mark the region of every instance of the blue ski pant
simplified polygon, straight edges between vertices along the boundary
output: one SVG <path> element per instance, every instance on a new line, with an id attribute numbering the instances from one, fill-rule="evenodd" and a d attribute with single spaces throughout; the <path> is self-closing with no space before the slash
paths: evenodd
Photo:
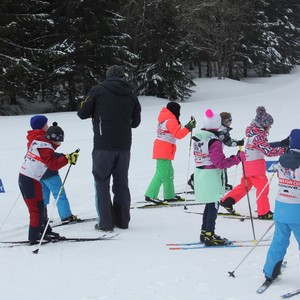
<path id="1" fill-rule="evenodd" d="M 40 182 L 42 186 L 43 196 L 45 208 L 49 203 L 50 197 L 50 193 L 52 193 L 55 200 L 56 200 L 62 185 L 62 181 L 60 175 L 56 175 L 42 180 Z M 61 220 L 62 220 L 71 216 L 72 214 L 70 207 L 69 201 L 66 195 L 65 189 L 63 188 L 59 196 L 57 203 L 57 207 L 59 216 Z"/>
<path id="2" fill-rule="evenodd" d="M 293 233 L 298 243 L 298 247 L 300 251 L 300 224 L 288 224 L 276 221 L 275 222 L 275 227 L 274 236 L 272 242 L 268 251 L 265 264 L 263 270 L 265 277 L 269 278 L 274 279 L 279 275 L 282 262 L 286 253 L 288 247 L 290 243 L 290 239 L 291 233 Z"/>

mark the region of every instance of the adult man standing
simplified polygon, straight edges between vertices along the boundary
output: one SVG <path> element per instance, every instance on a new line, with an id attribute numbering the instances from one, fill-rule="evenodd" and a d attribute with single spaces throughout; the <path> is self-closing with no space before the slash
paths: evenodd
<path id="1" fill-rule="evenodd" d="M 131 129 L 139 126 L 141 119 L 141 107 L 137 97 L 134 94 L 133 88 L 125 79 L 125 74 L 124 70 L 121 66 L 113 65 L 106 70 L 106 79 L 90 90 L 86 98 L 80 105 L 78 112 L 78 116 L 82 119 L 92 118 L 94 137 L 94 146 L 92 154 L 93 162 L 93 172 L 96 189 L 96 207 L 99 218 L 98 222 L 95 226 L 95 230 L 111 231 L 115 226 L 123 229 L 127 229 L 130 221 L 130 205 L 131 199 L 128 184 L 128 173 L 130 158 L 130 152 L 132 136 Z M 110 180 L 113 176 L 112 192 L 114 193 L 113 201 L 111 201 L 110 190 Z"/>

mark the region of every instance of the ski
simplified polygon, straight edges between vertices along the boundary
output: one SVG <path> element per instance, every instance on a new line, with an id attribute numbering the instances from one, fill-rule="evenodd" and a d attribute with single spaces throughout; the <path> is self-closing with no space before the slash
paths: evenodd
<path id="1" fill-rule="evenodd" d="M 223 215 L 224 218 L 232 219 L 236 219 L 242 221 L 246 220 L 247 219 L 251 219 L 251 217 L 250 216 L 242 215 Z M 273 221 L 273 219 L 261 219 L 258 217 L 253 217 L 252 215 L 252 219 L 266 221 Z"/>
<path id="2" fill-rule="evenodd" d="M 256 292 L 259 294 L 261 294 L 265 292 L 274 281 L 275 280 L 265 280 L 263 284 L 258 288 Z M 284 261 L 281 266 L 281 273 L 286 267 L 287 263 L 288 262 Z"/>
<path id="3" fill-rule="evenodd" d="M 266 280 L 265 280 L 263 284 L 258 288 L 256 292 L 259 294 L 263 293 L 272 283 L 272 281 Z"/>
<path id="4" fill-rule="evenodd" d="M 185 201 L 181 201 L 180 203 L 168 203 L 164 202 L 157 204 L 146 204 L 141 206 L 137 206 L 134 208 L 143 209 L 153 208 L 170 207 L 184 206 L 201 205 L 201 203 L 191 202 L 185 203 Z"/>
<path id="5" fill-rule="evenodd" d="M 230 213 L 226 213 L 218 212 L 217 214 L 218 216 L 231 217 L 231 216 L 234 217 L 246 217 L 248 216 L 244 216 L 238 213 L 233 213 L 235 214 Z M 185 211 L 185 213 L 194 214 L 198 214 L 203 215 L 203 212 L 189 211 Z"/>
<path id="6" fill-rule="evenodd" d="M 212 248 L 231 248 L 248 247 L 252 247 L 254 246 L 250 244 L 238 243 L 229 244 L 231 243 L 219 246 L 205 246 L 205 244 L 201 244 L 194 246 L 189 246 L 173 247 L 169 247 L 169 250 L 196 250 Z M 259 244 L 256 246 L 270 246 L 270 244 Z"/>
<path id="7" fill-rule="evenodd" d="M 74 224 L 81 223 L 89 222 L 93 221 L 97 221 L 99 219 L 96 217 L 92 217 L 94 218 L 82 218 L 78 219 L 75 221 L 63 221 L 59 223 L 55 224 L 52 224 L 51 227 L 53 228 L 61 226 Z"/>
<path id="8" fill-rule="evenodd" d="M 227 212 L 223 213 L 225 212 L 218 212 L 217 215 L 222 216 L 227 216 L 231 217 L 229 216 L 239 217 L 244 216 L 240 214 L 235 212 L 236 213 L 231 213 Z"/>
<path id="9" fill-rule="evenodd" d="M 238 213 L 233 213 L 235 214 L 230 213 L 226 213 L 218 212 L 217 215 L 229 219 L 236 219 L 242 221 L 243 221 L 247 219 L 251 219 L 251 217 L 247 215 L 242 215 Z M 198 214 L 203 215 L 203 212 L 187 211 L 185 211 L 185 213 L 194 214 Z M 261 219 L 255 216 L 255 217 L 252 216 L 253 219 L 265 221 L 273 221 L 273 219 Z"/>
<path id="10" fill-rule="evenodd" d="M 300 288 L 298 289 L 296 289 L 292 291 L 285 294 L 281 295 L 281 298 L 290 298 L 296 295 L 300 294 Z"/>
<path id="11" fill-rule="evenodd" d="M 190 190 L 188 191 L 176 192 L 176 195 L 192 194 L 194 194 L 194 190 Z"/>
<path id="12" fill-rule="evenodd" d="M 186 246 L 203 245 L 203 243 L 199 241 L 199 242 L 180 243 L 168 243 L 165 245 L 170 246 L 175 246 L 177 247 Z M 252 240 L 229 240 L 229 243 L 254 243 L 252 244 L 256 243 Z M 269 239 L 265 239 L 261 240 L 261 242 L 267 242 L 271 240 Z"/>
<path id="13" fill-rule="evenodd" d="M 43 245 L 51 243 L 72 242 L 85 242 L 96 241 L 109 240 L 115 237 L 120 234 L 116 233 L 118 234 L 108 235 L 106 234 L 101 236 L 95 237 L 61 237 L 57 239 L 45 240 L 42 242 L 42 246 Z M 0 246 L 0 248 L 12 248 L 14 247 L 27 245 L 30 246 L 37 246 L 35 245 L 30 245 L 28 240 L 20 240 L 18 241 L 0 241 L 0 244 L 4 244 L 4 246 Z"/>
<path id="14" fill-rule="evenodd" d="M 171 204 L 176 203 L 191 202 L 195 202 L 195 200 L 193 199 L 185 199 L 181 198 L 181 200 L 168 200 L 170 201 L 158 200 L 159 199 L 152 201 L 138 201 L 134 203 L 149 204 L 159 204 L 157 205 L 164 204 Z"/>

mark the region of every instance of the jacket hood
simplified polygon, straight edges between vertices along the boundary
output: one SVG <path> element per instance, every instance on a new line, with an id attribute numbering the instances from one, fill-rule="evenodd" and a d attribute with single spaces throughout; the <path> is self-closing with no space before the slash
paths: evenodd
<path id="1" fill-rule="evenodd" d="M 129 95 L 133 93 L 133 87 L 126 81 L 116 76 L 112 76 L 114 77 L 110 77 L 104 80 L 101 84 L 104 87 L 112 93 L 118 95 Z"/>
<path id="2" fill-rule="evenodd" d="M 177 119 L 173 113 L 165 107 L 163 107 L 160 112 L 158 118 L 158 122 L 161 123 L 169 119 L 173 119 L 177 120 Z"/>
<path id="3" fill-rule="evenodd" d="M 251 137 L 255 135 L 262 134 L 267 135 L 267 134 L 264 129 L 260 126 L 255 124 L 257 122 L 252 122 L 251 125 L 246 128 L 245 133 L 246 137 Z"/>
<path id="4" fill-rule="evenodd" d="M 195 135 L 195 136 L 201 140 L 205 140 L 209 138 L 210 137 L 214 137 L 218 138 L 219 137 L 215 134 L 218 132 L 214 131 L 213 131 L 202 129 L 198 131 L 197 131 Z"/>
<path id="5" fill-rule="evenodd" d="M 279 162 L 282 167 L 287 168 L 294 170 L 300 167 L 300 152 L 292 150 L 288 151 L 290 152 L 284 154 L 280 156 L 279 161 Z"/>
<path id="6" fill-rule="evenodd" d="M 29 148 L 29 147 L 33 140 L 34 140 L 39 136 L 45 136 L 46 131 L 39 129 L 34 129 L 36 130 L 31 130 L 27 131 L 27 137 L 26 135 L 27 141 L 27 148 Z"/>
<path id="7" fill-rule="evenodd" d="M 53 147 L 55 149 L 56 149 L 60 146 L 54 143 L 50 140 L 45 137 L 46 132 L 43 130 L 39 130 L 35 129 L 37 130 L 29 130 L 26 138 L 27 138 L 27 148 L 29 148 L 33 140 L 37 140 L 46 142 L 50 143 Z"/>

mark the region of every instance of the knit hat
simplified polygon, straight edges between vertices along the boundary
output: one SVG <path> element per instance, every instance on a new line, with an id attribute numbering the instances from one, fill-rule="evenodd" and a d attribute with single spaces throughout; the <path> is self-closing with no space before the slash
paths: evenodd
<path id="1" fill-rule="evenodd" d="M 232 121 L 231 113 L 227 112 L 222 112 L 221 114 L 220 112 L 221 120 L 222 124 L 225 124 Z"/>
<path id="2" fill-rule="evenodd" d="M 117 76 L 123 78 L 125 77 L 125 73 L 123 67 L 116 65 L 112 65 L 114 66 L 109 67 L 106 72 L 106 78 L 112 77 L 113 76 Z"/>
<path id="3" fill-rule="evenodd" d="M 46 136 L 49 140 L 59 142 L 63 142 L 64 140 L 64 132 L 61 127 L 59 127 L 57 122 L 53 122 L 52 126 L 49 127 L 46 133 Z"/>
<path id="4" fill-rule="evenodd" d="M 266 128 L 273 124 L 274 121 L 271 115 L 267 113 L 266 114 L 266 110 L 264 106 L 258 106 L 256 110 L 257 116 L 256 114 L 255 120 L 258 124 L 264 128 Z"/>
<path id="5" fill-rule="evenodd" d="M 216 130 L 220 128 L 221 124 L 221 116 L 218 114 L 214 112 L 210 109 L 208 109 L 205 111 L 204 120 L 204 128 L 207 129 L 214 129 Z"/>
<path id="6" fill-rule="evenodd" d="M 300 149 L 300 129 L 293 129 L 290 134 L 290 149 Z"/>
<path id="7" fill-rule="evenodd" d="M 46 125 L 48 121 L 47 117 L 46 117 L 43 115 L 36 115 L 32 117 L 31 117 L 30 121 L 30 125 L 33 130 L 37 129 L 41 129 Z"/>
<path id="8" fill-rule="evenodd" d="M 176 102 L 172 101 L 168 103 L 166 107 L 168 110 L 172 112 L 177 119 L 178 121 L 180 116 L 180 112 L 181 106 Z"/>

